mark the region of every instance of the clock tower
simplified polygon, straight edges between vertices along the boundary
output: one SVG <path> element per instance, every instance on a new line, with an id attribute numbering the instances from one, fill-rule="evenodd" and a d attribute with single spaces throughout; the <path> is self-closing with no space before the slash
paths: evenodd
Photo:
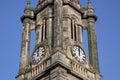
<path id="1" fill-rule="evenodd" d="M 91 3 L 90 0 L 88 0 L 88 4 L 86 7 L 82 7 L 79 0 L 39 0 L 37 6 L 33 8 L 33 7 L 30 6 L 30 0 L 28 0 L 27 6 L 26 7 L 24 11 L 24 15 L 20 18 L 23 24 L 22 41 L 20 59 L 20 63 L 18 75 L 16 76 L 16 80 L 102 80 L 102 77 L 100 73 L 98 59 L 97 43 L 96 38 L 96 34 L 95 23 L 97 19 L 97 17 L 94 12 L 94 8 L 93 8 Z M 82 39 L 83 35 L 82 34 L 85 29 L 87 31 L 89 55 L 87 55 L 85 50 L 83 47 L 83 43 Z M 30 53 L 30 45 L 31 41 L 29 40 L 34 37 L 35 37 L 35 46 L 34 50 L 31 55 Z M 36 36 L 32 36 L 31 35 L 31 31 L 35 31 Z"/>

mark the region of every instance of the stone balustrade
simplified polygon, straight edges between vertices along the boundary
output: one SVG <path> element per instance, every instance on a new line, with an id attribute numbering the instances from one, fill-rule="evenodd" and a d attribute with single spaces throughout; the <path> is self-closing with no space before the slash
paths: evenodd
<path id="1" fill-rule="evenodd" d="M 32 69 L 31 74 L 32 77 L 36 76 L 42 72 L 49 66 L 50 66 L 50 60 L 47 60 L 45 61 Z"/>
<path id="2" fill-rule="evenodd" d="M 87 77 L 88 73 L 88 70 L 84 67 L 77 63 L 72 61 L 71 63 L 71 67 L 73 71 L 85 77 Z"/>
<path id="3" fill-rule="evenodd" d="M 91 77 L 93 80 L 94 78 L 94 73 L 93 73 L 83 66 L 82 66 L 79 64 L 73 61 L 71 61 L 71 67 L 72 71 L 73 71 L 82 76 L 85 78 L 89 79 Z M 32 69 L 31 72 L 31 77 L 34 77 L 38 75 L 47 69 L 50 65 L 51 60 L 49 59 L 47 60 L 46 60 L 42 63 L 41 63 L 37 66 Z"/>

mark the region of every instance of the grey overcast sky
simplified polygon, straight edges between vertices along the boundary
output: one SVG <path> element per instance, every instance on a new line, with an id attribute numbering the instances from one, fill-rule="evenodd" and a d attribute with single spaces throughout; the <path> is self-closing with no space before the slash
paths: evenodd
<path id="1" fill-rule="evenodd" d="M 98 46 L 99 58 L 99 60 L 101 72 L 103 76 L 103 80 L 120 80 L 120 8 L 120 0 L 91 0 L 95 10 L 96 15 L 98 16 L 98 20 L 96 23 L 96 29 Z M 0 80 L 15 80 L 15 76 L 16 76 L 18 72 L 19 62 L 20 52 L 21 44 L 22 26 L 22 22 L 21 24 L 20 17 L 23 15 L 23 11 L 26 5 L 27 0 L 1 0 L 0 5 Z M 80 0 L 82 6 L 86 6 L 87 4 L 87 0 Z M 38 0 L 31 0 L 31 5 L 34 6 L 36 5 Z"/>

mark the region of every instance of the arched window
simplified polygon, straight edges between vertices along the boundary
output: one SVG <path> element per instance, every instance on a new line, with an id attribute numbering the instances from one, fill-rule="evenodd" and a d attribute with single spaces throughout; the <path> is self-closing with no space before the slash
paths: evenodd
<path id="1" fill-rule="evenodd" d="M 75 21 L 73 20 L 71 20 L 71 39 L 75 40 L 76 42 L 77 40 L 77 25 Z"/>
<path id="2" fill-rule="evenodd" d="M 47 20 L 45 18 L 42 23 L 42 27 L 41 25 L 42 29 L 41 36 L 41 41 L 44 41 L 47 37 Z"/>

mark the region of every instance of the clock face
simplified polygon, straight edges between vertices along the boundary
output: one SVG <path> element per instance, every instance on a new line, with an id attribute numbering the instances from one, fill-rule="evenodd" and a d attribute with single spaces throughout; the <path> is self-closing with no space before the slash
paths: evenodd
<path id="1" fill-rule="evenodd" d="M 86 56 L 83 50 L 83 49 L 76 45 L 72 47 L 72 52 L 75 58 L 81 63 L 85 63 L 86 61 Z"/>
<path id="2" fill-rule="evenodd" d="M 41 46 L 37 49 L 36 49 L 32 56 L 33 65 L 34 64 L 35 64 L 39 62 L 42 58 L 45 52 L 44 46 Z"/>

